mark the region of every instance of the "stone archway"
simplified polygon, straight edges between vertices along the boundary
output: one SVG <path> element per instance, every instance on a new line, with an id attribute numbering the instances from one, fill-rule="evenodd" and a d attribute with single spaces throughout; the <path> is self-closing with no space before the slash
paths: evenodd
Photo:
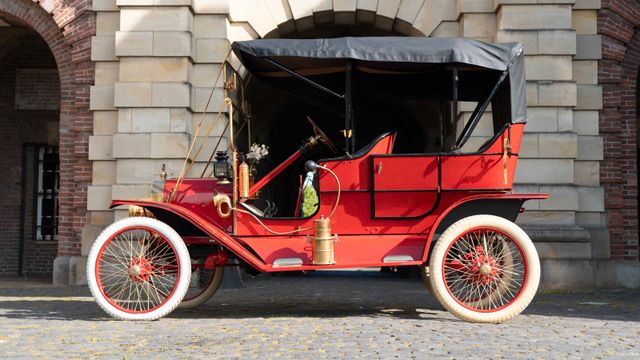
<path id="1" fill-rule="evenodd" d="M 90 11 L 91 1 L 77 1 L 73 3 L 61 1 L 47 1 L 35 2 L 27 0 L 0 1 L 0 15 L 11 22 L 34 30 L 46 43 L 52 54 L 58 69 L 60 88 L 59 150 L 60 154 L 59 217 L 57 255 L 54 265 L 54 284 L 76 284 L 74 265 L 80 255 L 80 236 L 86 215 L 86 185 L 91 179 L 91 165 L 87 158 L 88 137 L 92 127 L 92 118 L 89 108 L 89 88 L 93 80 L 93 66 L 90 61 L 90 43 L 95 27 L 94 15 Z"/>
<path id="2" fill-rule="evenodd" d="M 401 6 L 390 4 L 389 8 L 381 6 L 368 9 L 365 4 L 356 5 L 355 0 L 352 9 L 334 8 L 331 0 L 321 5 L 316 2 L 309 2 L 305 7 L 294 1 L 256 1 L 253 5 L 267 7 L 271 15 L 266 17 L 264 12 L 254 10 L 247 14 L 249 24 L 262 38 L 326 38 L 352 36 L 411 36 L 424 37 L 436 28 L 445 17 L 432 23 L 429 30 L 423 25 L 424 17 L 423 2 L 415 2 L 412 9 Z M 252 114 L 260 114 L 260 120 L 254 123 L 250 132 L 253 141 L 271 144 L 269 164 L 276 164 L 287 158 L 310 129 L 305 119 L 309 114 L 319 123 L 336 144 L 341 148 L 339 134 L 345 121 L 330 120 L 336 114 L 311 106 L 300 99 L 280 92 L 252 80 L 247 91 Z M 400 152 L 417 152 L 425 149 L 426 137 L 411 104 L 395 103 L 383 107 L 369 99 L 369 105 L 355 103 L 357 113 L 367 120 L 367 126 L 358 130 L 356 148 L 361 148 L 385 131 L 398 131 L 403 140 L 395 149 Z M 301 166 L 292 166 L 279 177 L 277 188 L 265 188 L 277 205 L 281 216 L 291 216 L 294 212 L 294 205 L 287 203 L 288 195 L 285 189 L 296 188 Z M 320 150 L 313 155 L 320 158 L 332 156 L 330 152 Z M 393 125 L 385 124 L 392 115 L 399 120 Z M 287 128 L 286 134 L 279 129 Z M 234 18 L 233 8 L 230 16 Z"/>
<path id="3" fill-rule="evenodd" d="M 637 154 L 638 134 L 638 126 L 636 96 L 640 63 L 640 31 L 636 30 L 640 24 L 640 11 L 635 0 L 626 0 L 617 2 L 609 1 L 603 2 L 603 8 L 598 15 L 598 31 L 602 36 L 603 51 L 599 72 L 599 83 L 603 84 L 603 109 L 600 113 L 600 130 L 604 138 L 604 158 L 601 164 L 600 173 L 601 181 L 605 189 L 605 207 L 610 238 L 611 258 L 617 260 L 639 260 L 638 228 L 638 158 Z"/>

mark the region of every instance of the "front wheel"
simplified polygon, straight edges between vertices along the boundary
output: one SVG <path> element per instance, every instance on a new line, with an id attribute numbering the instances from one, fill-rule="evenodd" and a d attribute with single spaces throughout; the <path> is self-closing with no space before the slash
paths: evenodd
<path id="1" fill-rule="evenodd" d="M 538 288 L 540 276 L 540 265 L 536 249 L 527 234 L 513 222 L 500 217 L 489 215 L 476 215 L 459 220 L 448 228 L 439 239 L 434 248 L 430 261 L 430 280 L 434 295 L 447 310 L 460 319 L 471 322 L 498 323 L 511 319 L 523 311 L 532 300 Z"/>
<path id="2" fill-rule="evenodd" d="M 182 300 L 189 287 L 191 272 L 190 256 L 186 246 L 180 236 L 169 226 L 155 219 L 143 217 L 134 217 L 121 220 L 106 228 L 95 241 L 88 256 L 87 267 L 87 281 L 92 294 L 101 308 L 111 316 L 126 320 L 153 320 L 165 316 L 175 309 Z"/>

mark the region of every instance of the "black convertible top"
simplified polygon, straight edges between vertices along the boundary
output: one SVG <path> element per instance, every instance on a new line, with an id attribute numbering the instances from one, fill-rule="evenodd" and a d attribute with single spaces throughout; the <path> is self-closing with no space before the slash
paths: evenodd
<path id="1" fill-rule="evenodd" d="M 282 72 L 273 63 L 263 59 L 269 59 L 303 75 L 313 75 L 340 72 L 346 68 L 348 62 L 358 69 L 372 73 L 424 73 L 448 64 L 465 65 L 481 75 L 486 73 L 486 79 L 475 77 L 474 83 L 483 80 L 495 82 L 496 73 L 508 72 L 508 79 L 511 107 L 511 122 L 516 123 L 526 121 L 526 88 L 524 68 L 523 46 L 519 43 L 509 43 L 491 44 L 471 39 L 461 38 L 387 37 L 346 37 L 322 39 L 262 39 L 236 42 L 232 43 L 232 49 L 249 72 L 263 77 Z"/>

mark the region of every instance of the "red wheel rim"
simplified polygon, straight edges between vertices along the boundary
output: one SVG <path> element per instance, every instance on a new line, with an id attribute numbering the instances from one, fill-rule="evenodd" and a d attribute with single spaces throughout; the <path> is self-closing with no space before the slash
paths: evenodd
<path id="1" fill-rule="evenodd" d="M 445 253 L 445 257 L 442 266 L 442 275 L 446 289 L 453 299 L 459 304 L 468 309 L 479 312 L 495 312 L 506 308 L 518 299 L 522 293 L 527 279 L 527 264 L 525 255 L 520 245 L 509 235 L 497 229 L 486 227 L 480 227 L 466 231 L 450 244 Z"/>
<path id="2" fill-rule="evenodd" d="M 96 281 L 102 295 L 110 304 L 119 310 L 128 313 L 138 314 L 151 312 L 163 306 L 175 293 L 180 277 L 180 263 L 175 248 L 163 234 L 154 229 L 143 226 L 131 226 L 123 229 L 114 234 L 103 244 L 96 259 L 95 270 Z"/>

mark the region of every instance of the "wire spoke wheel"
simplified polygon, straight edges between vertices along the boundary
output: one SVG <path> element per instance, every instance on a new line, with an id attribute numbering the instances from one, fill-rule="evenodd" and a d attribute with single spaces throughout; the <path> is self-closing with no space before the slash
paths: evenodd
<path id="1" fill-rule="evenodd" d="M 518 244 L 506 234 L 491 228 L 481 228 L 467 232 L 452 243 L 447 252 L 443 267 L 444 280 L 450 294 L 463 306 L 479 311 L 494 311 L 508 305 L 518 297 L 522 290 L 526 279 L 526 265 L 523 253 Z"/>
<path id="2" fill-rule="evenodd" d="M 463 320 L 478 322 L 502 322 L 519 314 L 530 302 L 537 290 L 540 274 L 539 260 L 535 248 L 527 235 L 515 224 L 505 219 L 489 215 L 477 215 L 460 220 L 447 229 L 438 241 L 431 256 L 430 265 L 431 276 L 429 278 L 435 295 L 445 308 Z"/>
<path id="3" fill-rule="evenodd" d="M 186 292 L 189 279 L 190 261 L 186 247 L 178 235 L 168 226 L 154 219 L 138 217 L 121 220 L 109 227 L 99 236 L 90 252 L 87 271 L 90 288 L 94 296 L 103 309 L 115 317 L 138 320 L 154 319 L 165 315 L 174 309 Z"/>
<path id="4" fill-rule="evenodd" d="M 191 308 L 203 304 L 213 296 L 221 284 L 224 272 L 224 267 L 218 266 L 214 268 L 205 268 L 203 259 L 192 259 L 192 263 L 191 280 L 186 294 L 179 306 L 181 308 Z"/>

